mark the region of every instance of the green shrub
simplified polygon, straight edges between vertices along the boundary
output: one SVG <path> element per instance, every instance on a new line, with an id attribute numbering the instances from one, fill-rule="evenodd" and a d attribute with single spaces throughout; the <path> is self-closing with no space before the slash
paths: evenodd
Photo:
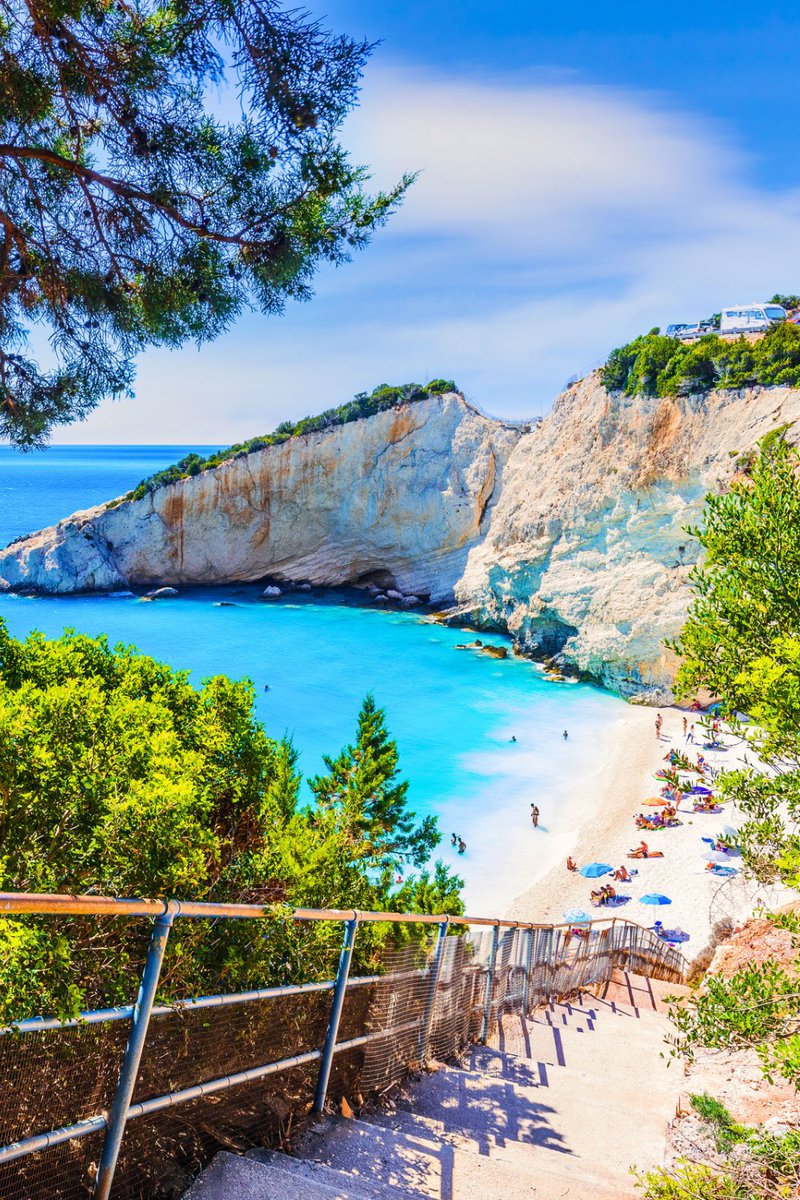
<path id="1" fill-rule="evenodd" d="M 642 1189 L 645 1200 L 754 1200 L 753 1195 L 726 1173 L 719 1173 L 704 1165 L 686 1164 L 671 1170 L 659 1168 L 637 1176 L 637 1185 Z"/>
<path id="2" fill-rule="evenodd" d="M 397 748 L 386 731 L 383 713 L 368 696 L 359 715 L 357 737 L 313 783 L 315 805 L 302 805 L 295 751 L 289 743 L 271 738 L 255 718 L 253 684 L 217 676 L 192 688 L 186 675 L 128 648 L 71 632 L 54 641 L 33 633 L 23 643 L 10 637 L 0 620 L 0 890 L 284 903 L 290 906 L 461 912 L 460 881 L 438 863 L 433 873 L 411 874 L 399 892 L 394 883 L 398 870 L 420 870 L 440 839 L 434 818 L 415 819 L 398 772 Z M 147 943 L 147 922 L 43 917 L 8 917 L 0 921 L 0 1024 L 30 1015 L 74 1015 L 80 1008 L 130 1002 Z M 335 923 L 272 921 L 181 922 L 169 942 L 162 987 L 165 999 L 329 976 L 342 931 Z M 386 928 L 365 924 L 358 934 L 357 957 L 363 967 L 386 936 Z"/>
<path id="3" fill-rule="evenodd" d="M 435 395 L 458 391 L 454 380 L 434 379 L 425 386 L 415 383 L 400 385 L 381 384 L 370 393 L 358 393 L 351 401 L 317 415 L 303 418 L 296 422 L 282 421 L 273 433 L 253 438 L 212 453 L 205 458 L 193 453 L 176 463 L 142 480 L 123 500 L 139 500 L 149 493 L 241 456 L 284 442 L 291 437 L 307 435 L 369 417 L 404 404 L 415 403 Z"/>
<path id="4" fill-rule="evenodd" d="M 689 344 L 651 332 L 612 352 L 603 370 L 603 382 L 608 389 L 630 395 L 669 396 L 704 393 L 714 388 L 736 389 L 760 384 L 766 386 L 800 386 L 800 326 L 782 323 L 771 328 L 760 340 L 750 343 L 744 337 L 728 340 L 711 333 Z"/>

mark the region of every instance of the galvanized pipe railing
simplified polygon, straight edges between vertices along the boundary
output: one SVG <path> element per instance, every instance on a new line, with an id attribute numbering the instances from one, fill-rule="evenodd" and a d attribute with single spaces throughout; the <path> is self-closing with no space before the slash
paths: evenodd
<path id="1" fill-rule="evenodd" d="M 518 997 L 527 1012 L 533 957 L 554 973 L 554 948 L 563 954 L 575 923 L 552 924 L 470 916 L 277 907 L 243 904 L 0 892 L 0 915 L 65 915 L 145 917 L 155 921 L 136 1004 L 86 1013 L 71 1021 L 42 1017 L 19 1021 L 0 1033 L 28 1033 L 124 1019 L 132 1023 L 111 1111 L 67 1126 L 32 1136 L 0 1149 L 0 1164 L 103 1130 L 106 1134 L 94 1187 L 94 1200 L 108 1200 L 126 1125 L 130 1120 L 282 1071 L 316 1062 L 320 1064 L 314 1099 L 314 1112 L 324 1109 L 334 1055 L 403 1032 L 416 1032 L 419 1058 L 427 1055 L 447 935 L 450 927 L 485 926 L 493 930 L 481 1005 L 480 1039 L 487 1038 L 494 1001 L 500 932 L 518 930 L 527 931 L 521 992 Z M 182 1009 L 205 1008 L 318 991 L 331 991 L 333 998 L 323 1047 L 138 1102 L 132 1102 L 150 1017 Z M 262 989 L 238 994 L 203 997 L 166 1006 L 154 1004 L 169 931 L 176 920 L 210 918 L 341 922 L 344 926 L 344 940 L 335 980 Z M 346 989 L 374 983 L 385 977 L 377 975 L 349 979 L 358 924 L 379 922 L 439 926 L 430 971 L 430 981 L 422 1018 L 387 1031 L 382 1029 L 340 1042 L 338 1036 Z M 632 951 L 632 936 L 644 946 L 653 932 L 623 918 L 612 917 L 581 923 L 581 929 L 594 933 L 599 926 L 609 933 L 603 953 L 615 959 Z M 677 950 L 668 955 L 658 947 L 672 973 L 679 975 L 685 962 Z M 507 970 L 506 949 L 501 970 Z"/>

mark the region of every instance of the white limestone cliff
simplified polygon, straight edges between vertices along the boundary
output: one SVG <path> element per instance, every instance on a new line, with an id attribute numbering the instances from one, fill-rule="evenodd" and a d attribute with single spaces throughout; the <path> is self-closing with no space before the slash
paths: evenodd
<path id="1" fill-rule="evenodd" d="M 492 513 L 488 534 L 470 554 L 467 568 L 455 591 L 465 613 L 478 623 L 508 629 L 523 650 L 558 655 L 563 663 L 589 674 L 625 697 L 668 703 L 676 661 L 663 642 L 679 634 L 689 602 L 688 576 L 700 548 L 685 528 L 698 525 L 706 493 L 726 486 L 737 470 L 737 459 L 776 425 L 800 420 L 800 389 L 760 388 L 665 399 L 608 394 L 597 371 L 558 397 L 549 417 L 519 441 L 505 468 L 502 495 Z"/>
<path id="2" fill-rule="evenodd" d="M 58 594 L 135 587 L 197 585 L 226 581 L 301 580 L 314 584 L 341 585 L 371 580 L 443 603 L 453 598 L 453 584 L 463 572 L 468 552 L 486 532 L 489 509 L 499 493 L 502 470 L 520 432 L 480 414 L 455 393 L 429 399 L 248 454 L 136 500 L 84 511 L 15 543 L 0 554 L 0 587 Z"/>
<path id="3" fill-rule="evenodd" d="M 436 397 L 244 456 L 137 500 L 87 510 L 0 550 L 0 589 L 56 593 L 265 579 L 335 586 L 372 581 L 443 604 L 455 601 L 460 617 L 479 626 L 508 630 L 523 651 L 551 654 L 629 698 L 669 701 L 674 662 L 663 641 L 679 633 L 689 600 L 688 575 L 699 549 L 685 528 L 698 522 L 706 492 L 727 486 L 741 456 L 775 425 L 800 420 L 800 389 L 761 388 L 661 400 L 608 394 L 597 371 L 559 396 L 546 420 L 525 431 L 483 416 L 457 394 Z"/>

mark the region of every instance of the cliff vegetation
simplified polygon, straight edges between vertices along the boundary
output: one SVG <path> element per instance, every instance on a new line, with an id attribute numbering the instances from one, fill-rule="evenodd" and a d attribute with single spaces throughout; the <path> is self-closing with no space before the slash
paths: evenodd
<path id="1" fill-rule="evenodd" d="M 255 437 L 203 457 L 195 453 L 189 454 L 178 462 L 142 480 L 124 499 L 137 500 L 152 492 L 230 460 L 286 441 L 293 437 L 321 431 L 375 415 L 402 405 L 418 402 L 432 396 L 458 391 L 454 380 L 435 379 L 424 385 L 410 383 L 399 385 L 381 384 L 370 393 L 358 393 L 351 401 L 317 415 L 303 418 L 296 422 L 284 421 L 270 434 Z"/>
<path id="2" fill-rule="evenodd" d="M 608 390 L 625 394 L 663 397 L 703 393 L 716 389 L 739 389 L 758 385 L 800 387 L 800 326 L 783 322 L 773 327 L 758 341 L 750 342 L 743 336 L 729 341 L 716 334 L 709 334 L 691 343 L 664 336 L 657 331 L 652 331 L 613 351 L 602 371 L 602 380 Z"/>

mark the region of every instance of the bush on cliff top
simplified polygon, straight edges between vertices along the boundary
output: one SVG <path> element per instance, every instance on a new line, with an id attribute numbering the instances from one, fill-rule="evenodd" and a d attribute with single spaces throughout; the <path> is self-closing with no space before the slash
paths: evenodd
<path id="1" fill-rule="evenodd" d="M 137 500 L 160 488 L 197 474 L 231 459 L 281 443 L 295 436 L 321 431 L 375 415 L 399 406 L 427 399 L 432 396 L 458 391 L 454 380 L 434 379 L 424 386 L 416 383 L 397 385 L 381 384 L 370 393 L 359 393 L 347 403 L 314 416 L 306 417 L 296 422 L 286 421 L 280 423 L 272 433 L 250 439 L 213 453 L 204 458 L 195 453 L 191 453 L 175 464 L 155 473 L 139 483 L 125 498 Z"/>
<path id="2" fill-rule="evenodd" d="M 181 898 L 322 907 L 461 912 L 458 880 L 439 863 L 432 874 L 409 874 L 401 890 L 394 885 L 398 871 L 421 869 L 440 838 L 433 817 L 417 821 L 399 779 L 397 750 L 386 730 L 382 712 L 368 696 L 359 715 L 357 737 L 311 784 L 317 803 L 302 805 L 295 753 L 290 743 L 270 738 L 255 717 L 253 683 L 217 676 L 194 688 L 186 675 L 133 650 L 72 632 L 52 641 L 35 632 L 23 642 L 11 638 L 0 621 L 0 890 Z M 0 1023 L 33 1015 L 73 1015 L 83 1007 L 131 1002 L 147 942 L 149 922 L 45 917 L 8 917 L 0 922 Z M 181 922 L 169 942 L 161 986 L 165 999 L 328 977 L 338 953 L 341 930 L 335 923 L 303 924 L 277 919 L 268 921 Z M 386 930 L 366 924 L 357 938 L 359 966 L 368 965 Z"/>
<path id="3" fill-rule="evenodd" d="M 758 341 L 750 343 L 743 337 L 727 340 L 715 334 L 707 335 L 690 344 L 655 333 L 640 336 L 629 344 L 612 351 L 602 373 L 604 385 L 611 391 L 621 391 L 628 395 L 669 396 L 708 392 L 715 388 L 739 388 L 757 385 L 800 386 L 800 326 L 783 323 L 773 327 Z"/>

